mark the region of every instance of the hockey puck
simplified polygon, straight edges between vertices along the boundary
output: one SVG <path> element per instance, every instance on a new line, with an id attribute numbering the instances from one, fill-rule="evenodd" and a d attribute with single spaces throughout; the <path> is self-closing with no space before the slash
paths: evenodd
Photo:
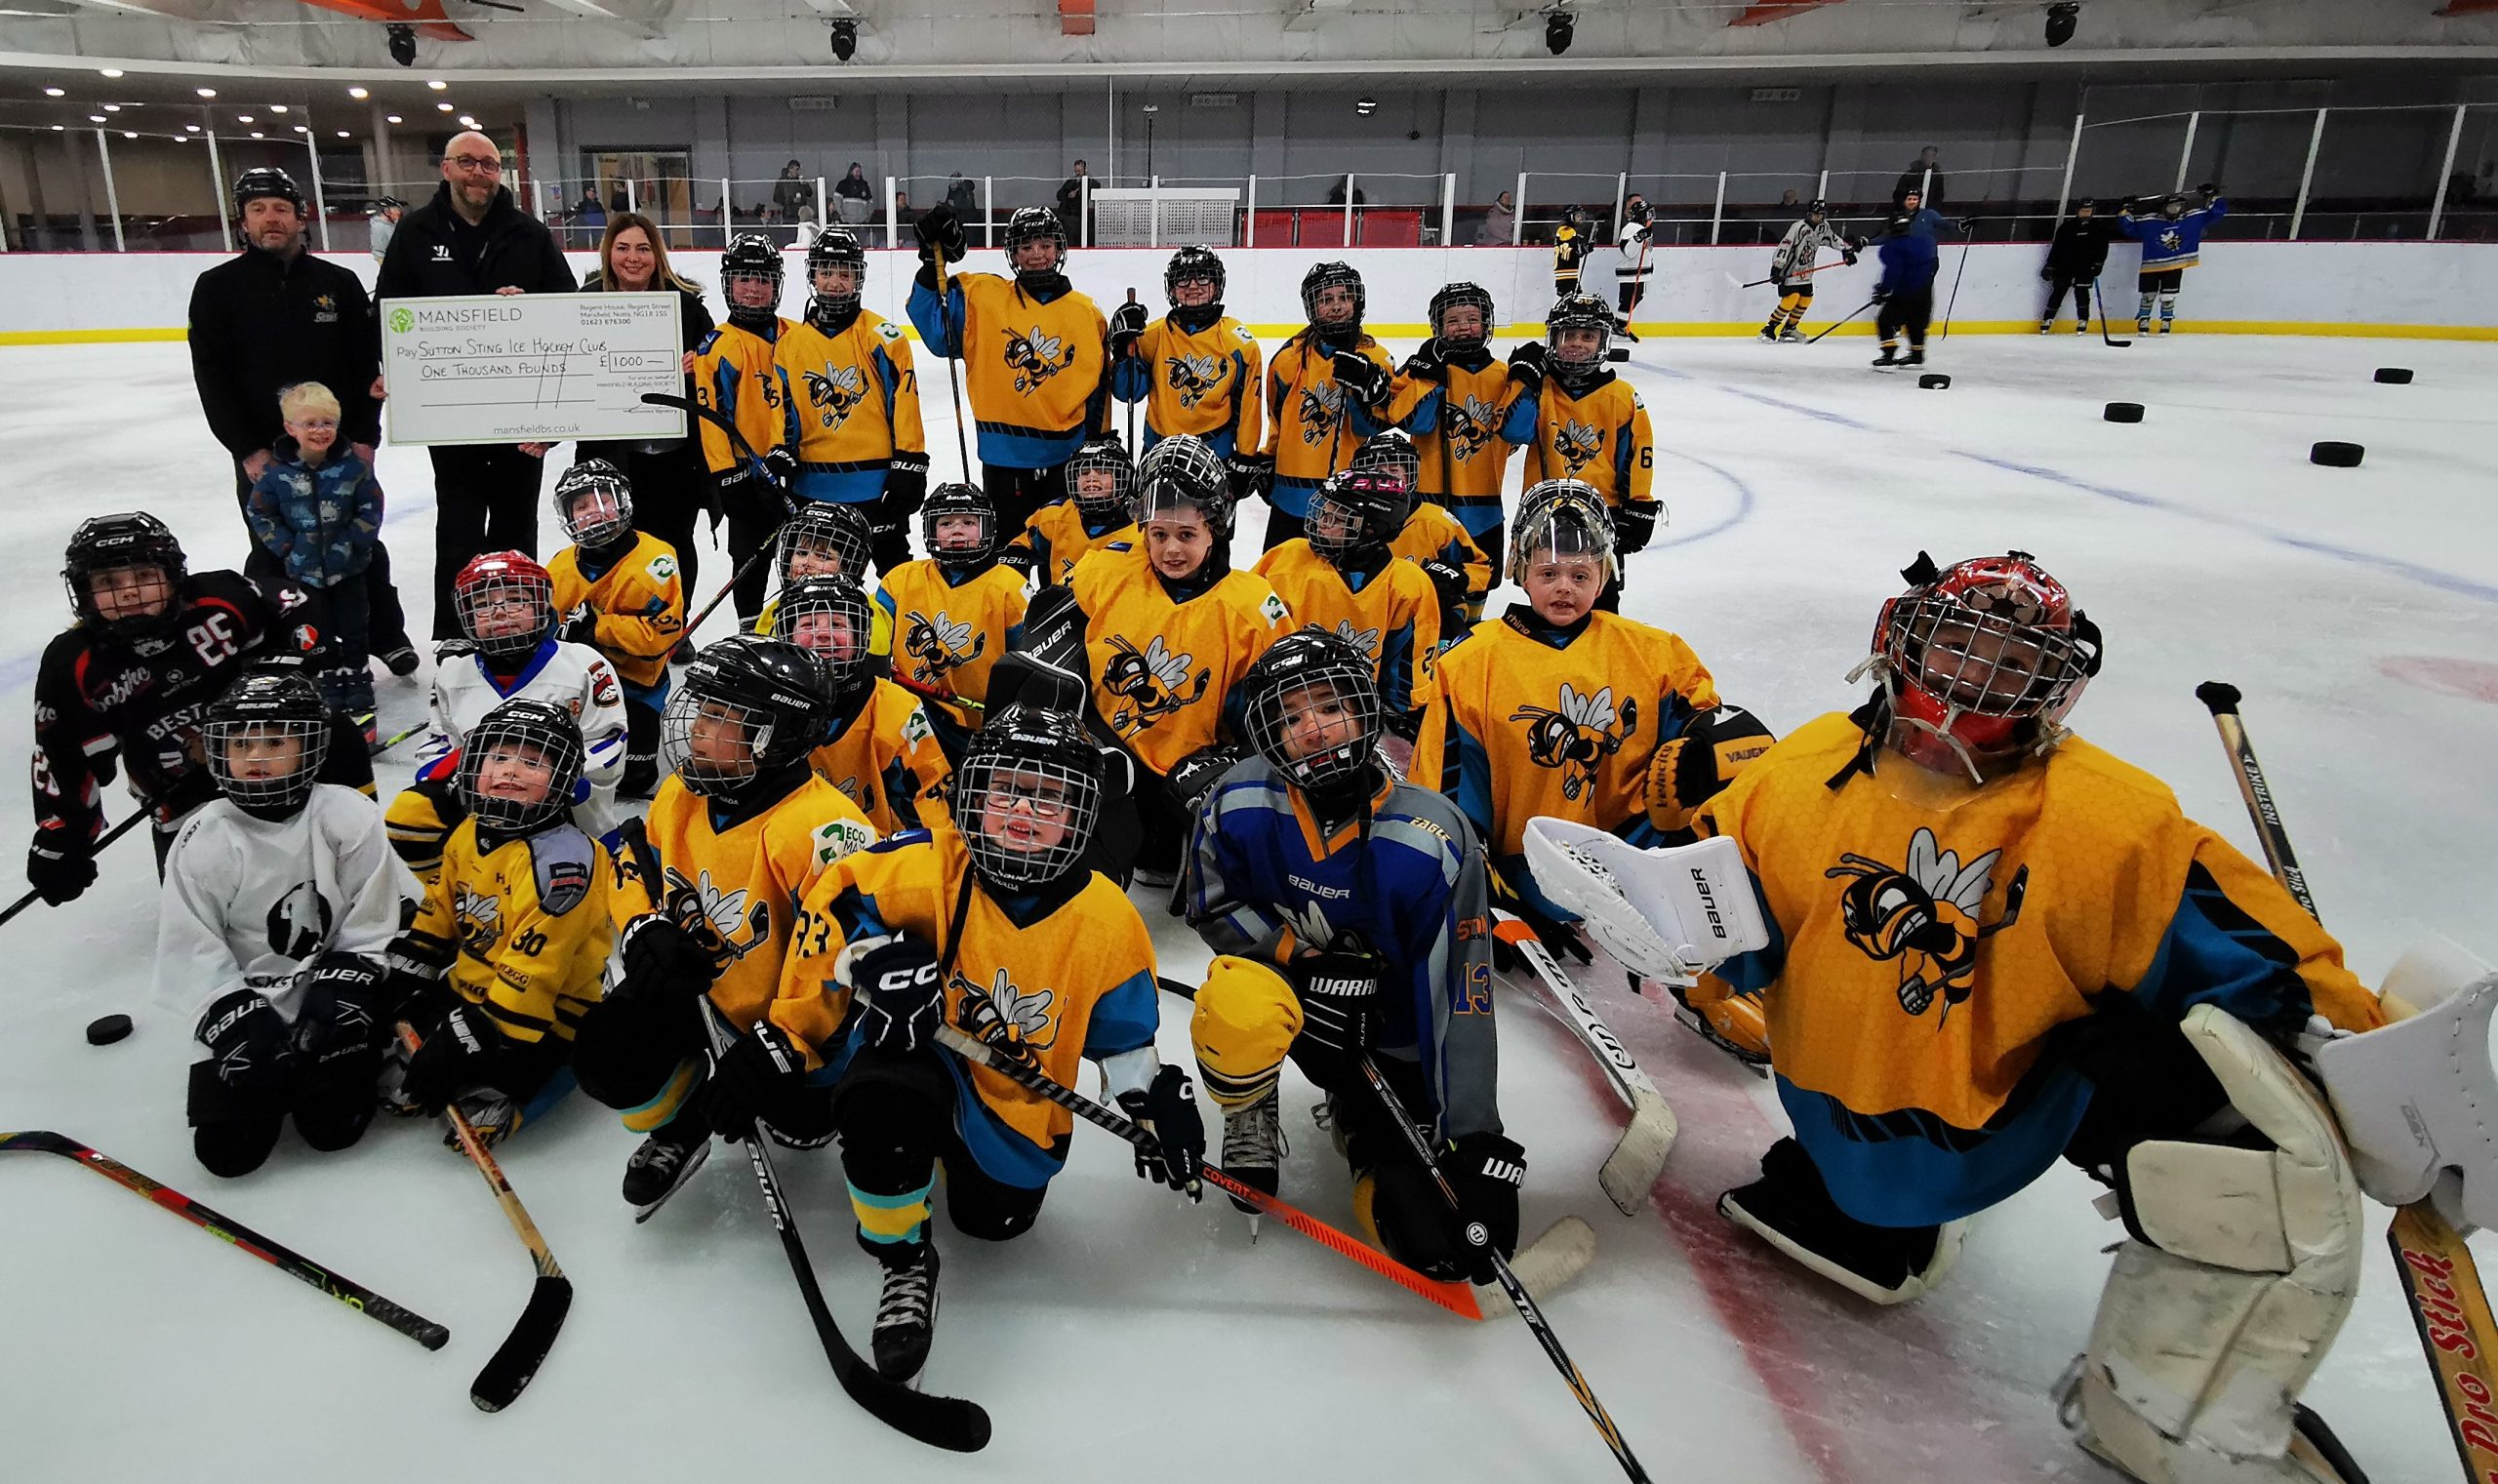
<path id="1" fill-rule="evenodd" d="M 2312 463 L 2325 466 L 2346 468 L 2359 466 L 2364 454 L 2363 446 L 2354 443 L 2331 441 L 2320 441 L 2312 445 L 2309 458 Z"/>
<path id="2" fill-rule="evenodd" d="M 2128 402 L 2111 402 L 2106 404 L 2103 414 L 2104 421 L 2124 423 L 2139 423 L 2144 420 L 2145 410 L 2142 405 Z"/>
<path id="3" fill-rule="evenodd" d="M 1952 379 L 1948 374 L 1928 373 L 1920 376 L 1917 383 L 1920 389 L 1947 389 L 1952 383 Z"/>
<path id="4" fill-rule="evenodd" d="M 91 1045 L 101 1046 L 116 1043 L 132 1034 L 133 1024 L 132 1018 L 125 1014 L 110 1014 L 93 1021 L 86 1028 L 86 1039 Z"/>
<path id="5" fill-rule="evenodd" d="M 2406 368 L 2386 367 L 2375 369 L 2374 378 L 2375 382 L 2390 384 L 2410 384 L 2414 379 L 2413 370 Z"/>

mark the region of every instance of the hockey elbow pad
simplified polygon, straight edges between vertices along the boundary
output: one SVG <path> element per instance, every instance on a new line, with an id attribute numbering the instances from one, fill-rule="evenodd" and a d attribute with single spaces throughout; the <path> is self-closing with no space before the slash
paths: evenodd
<path id="1" fill-rule="evenodd" d="M 1650 766 L 1647 813 L 1651 824 L 1668 834 L 1689 828 L 1693 814 L 1772 743 L 1774 738 L 1754 715 L 1738 707 L 1723 704 L 1696 713 L 1679 736 L 1660 746 Z"/>

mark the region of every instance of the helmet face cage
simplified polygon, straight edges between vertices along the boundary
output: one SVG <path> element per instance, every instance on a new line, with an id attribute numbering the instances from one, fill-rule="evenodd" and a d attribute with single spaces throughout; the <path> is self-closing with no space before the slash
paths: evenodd
<path id="1" fill-rule="evenodd" d="M 1064 468 L 1068 490 L 1083 517 L 1097 521 L 1127 516 L 1135 501 L 1138 477 L 1122 444 L 1114 439 L 1100 439 L 1085 443 Z M 1088 482 L 1084 475 L 1108 475 L 1107 489 L 1099 478 Z"/>
<path id="2" fill-rule="evenodd" d="M 846 504 L 818 501 L 805 504 L 783 524 L 778 539 L 776 565 L 784 587 L 813 577 L 831 575 L 864 582 L 871 553 L 872 535 L 864 514 Z M 812 566 L 826 560 L 838 563 L 836 572 L 793 572 L 793 562 L 807 558 Z"/>
<path id="3" fill-rule="evenodd" d="M 1306 274 L 1301 287 L 1301 296 L 1308 321 L 1314 326 L 1321 325 L 1317 304 L 1320 294 L 1331 287 L 1350 290 L 1353 307 L 1350 319 L 1341 322 L 1342 327 L 1359 327 L 1365 311 L 1366 296 L 1362 280 L 1357 270 L 1346 261 L 1323 261 L 1313 265 Z"/>
<path id="4" fill-rule="evenodd" d="M 1354 469 L 1332 476 L 1311 496 L 1304 532 L 1313 551 L 1333 563 L 1384 549 L 1401 528 L 1410 509 L 1409 493 L 1391 474 Z"/>
<path id="5" fill-rule="evenodd" d="M 1218 538 L 1229 533 L 1233 511 L 1228 474 L 1221 459 L 1198 437 L 1181 433 L 1162 440 L 1145 455 L 1138 471 L 1140 486 L 1135 500 L 1134 516 L 1141 526 L 1158 515 L 1186 509 L 1196 511 Z"/>
<path id="6" fill-rule="evenodd" d="M 246 811 L 291 813 L 307 801 L 326 760 L 330 737 L 330 722 L 310 682 L 297 675 L 249 676 L 212 710 L 201 731 L 210 775 L 224 795 Z"/>
<path id="7" fill-rule="evenodd" d="M 1807 205 L 1804 216 L 1809 220 L 1816 221 L 1826 218 L 1828 213 L 1827 201 L 1817 198 Z"/>
<path id="8" fill-rule="evenodd" d="M 834 695 L 846 694 L 864 677 L 868 667 L 872 618 L 869 601 L 859 585 L 842 578 L 816 577 L 802 580 L 784 590 L 775 604 L 773 636 L 814 654 L 823 664 Z"/>
<path id="9" fill-rule="evenodd" d="M 2054 745 L 2066 716 L 2100 662 L 2097 630 L 2075 607 L 2063 586 L 2025 556 L 1963 561 L 1886 605 L 1878 623 L 1874 649 L 1892 701 L 1895 728 L 1906 730 L 1901 750 L 1915 758 L 1925 738 L 1938 742 L 1981 779 L 1983 763 L 2000 763 L 2030 749 Z"/>
<path id="10" fill-rule="evenodd" d="M 822 740 L 828 682 L 814 656 L 777 639 L 741 633 L 726 637 L 696 656 L 663 712 L 660 742 L 662 768 L 678 776 L 686 789 L 700 796 L 729 796 L 756 778 L 777 773 L 803 759 Z"/>
<path id="11" fill-rule="evenodd" d="M 809 249 L 806 260 L 811 307 L 821 313 L 838 317 L 855 311 L 860 303 L 866 273 L 866 259 L 857 238 L 843 226 L 826 227 Z M 846 293 L 827 292 L 817 287 L 816 276 L 819 271 L 847 267 L 855 273 L 852 288 Z"/>
<path id="12" fill-rule="evenodd" d="M 584 764 L 584 745 L 577 723 L 567 709 L 543 701 L 519 700 L 504 702 L 488 713 L 463 739 L 456 786 L 461 803 L 484 826 L 507 831 L 534 829 L 562 816 L 570 806 Z"/>
<path id="13" fill-rule="evenodd" d="M 1548 318 L 1548 350 L 1554 365 L 1574 374 L 1598 370 L 1604 362 L 1614 327 L 1613 313 L 1597 296 L 1579 294 L 1565 297 L 1556 302 Z M 1563 336 L 1567 331 L 1593 330 L 1597 338 L 1592 353 L 1576 357 L 1564 356 Z"/>
<path id="14" fill-rule="evenodd" d="M 1619 576 L 1619 561 L 1612 520 L 1600 495 L 1592 487 L 1577 480 L 1549 480 L 1532 487 L 1520 500 L 1521 510 L 1512 527 L 1508 578 L 1523 587 L 1528 573 L 1542 560 L 1583 558 L 1596 562 L 1605 581 L 1610 582 Z"/>
<path id="15" fill-rule="evenodd" d="M 1052 209 L 1040 207 L 1026 207 L 1015 211 L 1006 229 L 1004 247 L 1010 264 L 1020 277 L 1027 272 L 1038 274 L 1057 273 L 1064 265 L 1068 251 L 1068 239 L 1063 225 Z M 1017 264 L 1019 249 L 1027 243 L 1046 241 L 1055 247 L 1055 258 L 1046 267 L 1027 270 Z"/>
<path id="16" fill-rule="evenodd" d="M 79 525 L 66 549 L 61 577 L 75 616 L 120 636 L 139 637 L 170 631 L 180 612 L 180 586 L 186 575 L 186 558 L 178 541 L 162 522 L 142 511 L 90 518 Z M 116 584 L 144 601 L 162 601 L 158 613 L 107 619 L 94 597 L 97 580 L 108 574 L 152 569 L 161 579 L 156 583 L 140 581 Z"/>
<path id="17" fill-rule="evenodd" d="M 987 719 L 969 744 L 952 780 L 949 807 L 975 871 L 986 883 L 1006 890 L 1027 889 L 1056 881 L 1080 865 L 1099 822 L 1102 794 L 1097 756 L 1074 720 L 1018 705 Z"/>
<path id="18" fill-rule="evenodd" d="M 723 292 L 733 311 L 744 307 L 735 301 L 734 286 L 740 279 L 767 282 L 772 289 L 772 304 L 765 308 L 751 309 L 750 314 L 777 310 L 784 279 L 785 266 L 779 247 L 765 236 L 749 233 L 737 237 L 723 255 L 721 271 Z"/>
<path id="19" fill-rule="evenodd" d="M 1452 341 L 1445 327 L 1446 312 L 1453 307 L 1471 306 L 1480 310 L 1482 327 L 1478 334 L 1462 341 L 1451 341 L 1468 349 L 1488 342 L 1495 318 L 1494 301 L 1490 294 L 1478 285 L 1461 282 L 1447 285 L 1432 296 L 1429 307 L 1429 321 L 1434 340 Z"/>
<path id="20" fill-rule="evenodd" d="M 1183 283 L 1205 281 L 1214 285 L 1213 302 L 1221 302 L 1227 289 L 1228 275 L 1220 257 L 1210 249 L 1202 246 L 1188 246 L 1177 249 L 1166 267 L 1165 278 L 1166 299 L 1178 307 L 1178 290 Z"/>
<path id="21" fill-rule="evenodd" d="M 1306 630 L 1277 641 L 1247 675 L 1246 738 L 1266 761 L 1298 787 L 1327 790 L 1364 779 L 1384 727 L 1384 713 L 1375 678 L 1366 661 L 1347 643 L 1322 630 Z"/>
<path id="22" fill-rule="evenodd" d="M 2185 197 L 2181 194 L 2170 194 L 2163 199 L 2161 210 L 2163 215 L 2173 219 L 2182 216 L 2187 206 Z"/>
<path id="23" fill-rule="evenodd" d="M 993 558 L 1000 544 L 995 512 L 986 494 L 975 486 L 960 483 L 942 485 L 929 496 L 921 510 L 921 534 L 923 546 L 942 567 L 968 567 L 981 565 Z M 940 541 L 940 523 L 956 522 L 966 519 L 977 520 L 977 534 L 968 541 L 962 540 L 958 529 L 948 541 Z"/>
<path id="24" fill-rule="evenodd" d="M 572 543 L 594 550 L 606 547 L 632 530 L 633 506 L 629 484 L 620 470 L 608 461 L 593 459 L 573 464 L 559 479 L 553 495 L 560 525 Z"/>
<path id="25" fill-rule="evenodd" d="M 498 553 L 474 559 L 460 575 L 455 583 L 455 610 L 462 631 L 482 654 L 494 659 L 517 658 L 533 652 L 554 621 L 551 582 L 544 568 L 517 553 Z M 523 624 L 522 610 L 533 616 Z"/>
<path id="26" fill-rule="evenodd" d="M 1355 453 L 1350 464 L 1351 471 L 1379 474 L 1391 478 L 1402 489 L 1410 494 L 1418 485 L 1421 460 L 1411 438 L 1400 430 L 1392 428 L 1371 435 Z"/>

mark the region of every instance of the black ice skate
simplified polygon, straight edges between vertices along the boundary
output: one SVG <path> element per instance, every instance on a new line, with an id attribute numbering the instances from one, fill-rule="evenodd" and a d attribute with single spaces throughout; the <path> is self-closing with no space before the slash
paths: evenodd
<path id="1" fill-rule="evenodd" d="M 1272 1196 L 1279 1190 L 1280 1160 L 1286 1146 L 1280 1130 L 1278 1094 L 1271 1091 L 1251 1104 L 1224 1109 L 1223 1170 L 1236 1181 Z M 1259 1219 L 1256 1208 L 1233 1198 L 1235 1207 L 1251 1218 L 1253 1240 Z"/>
<path id="2" fill-rule="evenodd" d="M 2042 336 L 2050 335 L 2053 324 L 2052 319 L 2042 319 L 2039 323 L 2037 333 Z"/>
<path id="3" fill-rule="evenodd" d="M 1879 370 L 1890 370 L 1901 364 L 1896 347 L 1891 345 L 1883 345 L 1879 355 L 1871 363 L 1874 368 Z"/>
<path id="4" fill-rule="evenodd" d="M 709 1133 L 699 1118 L 679 1117 L 652 1134 L 630 1157 L 623 1183 L 624 1199 L 636 1210 L 636 1222 L 647 1221 L 702 1165 L 710 1151 Z"/>
<path id="5" fill-rule="evenodd" d="M 1905 359 L 1900 363 L 1903 368 L 1917 368 L 1925 365 L 1925 354 L 1922 347 L 1913 346 L 1909 351 Z"/>
<path id="6" fill-rule="evenodd" d="M 933 1340 L 933 1326 L 938 1304 L 937 1285 L 940 1263 L 934 1245 L 922 1242 L 912 1257 L 885 1264 L 882 1291 L 870 1335 L 872 1358 L 879 1374 L 895 1382 L 909 1382 L 924 1368 Z"/>
<path id="7" fill-rule="evenodd" d="M 1782 343 L 1804 343 L 1808 340 L 1794 323 L 1788 324 L 1778 338 Z"/>
<path id="8" fill-rule="evenodd" d="M 1757 340 L 1764 343 L 1775 343 L 1780 338 L 1779 323 L 1774 319 L 1758 332 Z"/>

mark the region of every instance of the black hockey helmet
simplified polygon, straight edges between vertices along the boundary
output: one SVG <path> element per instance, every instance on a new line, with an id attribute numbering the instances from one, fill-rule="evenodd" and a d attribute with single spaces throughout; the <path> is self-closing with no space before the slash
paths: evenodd
<path id="1" fill-rule="evenodd" d="M 866 271 L 865 253 L 857 237 L 843 224 L 826 225 L 806 253 L 806 269 L 810 297 L 809 319 L 834 323 L 845 322 L 858 310 Z M 852 288 L 846 293 L 826 293 L 815 285 L 818 272 L 848 267 L 855 275 Z"/>
<path id="2" fill-rule="evenodd" d="M 697 796 L 735 798 L 753 782 L 804 765 L 809 753 L 827 738 L 833 714 L 832 693 L 824 667 L 813 653 L 781 639 L 748 633 L 731 634 L 701 650 L 686 666 L 662 717 L 662 764 Z"/>
<path id="3" fill-rule="evenodd" d="M 263 819 L 285 819 L 301 809 L 309 797 L 326 759 L 331 730 L 329 717 L 311 681 L 296 668 L 248 670 L 210 709 L 201 729 L 207 768 L 222 792 L 245 813 Z"/>
<path id="4" fill-rule="evenodd" d="M 1328 630 L 1309 628 L 1278 638 L 1243 676 L 1244 731 L 1251 745 L 1292 784 L 1326 796 L 1365 784 L 1384 723 L 1384 710 L 1370 662 L 1348 639 Z"/>
<path id="5" fill-rule="evenodd" d="M 1349 289 L 1353 299 L 1353 310 L 1350 321 L 1322 327 L 1329 330 L 1357 331 L 1361 325 L 1366 305 L 1365 289 L 1359 272 L 1350 263 L 1341 260 L 1316 262 L 1305 273 L 1300 292 L 1307 318 L 1313 327 L 1318 326 L 1317 300 L 1320 293 L 1331 288 Z"/>
<path id="6" fill-rule="evenodd" d="M 1804 216 L 1807 221 L 1817 222 L 1828 216 L 1828 208 L 1826 200 L 1817 197 L 1806 206 Z"/>
<path id="7" fill-rule="evenodd" d="M 180 588 L 187 576 L 186 559 L 179 541 L 162 521 L 144 511 L 94 516 L 78 525 L 65 550 L 62 581 L 78 620 L 120 637 L 141 637 L 170 631 L 181 610 Z M 162 608 L 155 614 L 106 618 L 94 601 L 95 578 L 106 573 L 150 568 L 162 572 Z M 126 582 L 142 601 L 153 601 L 155 584 L 137 578 Z"/>
<path id="8" fill-rule="evenodd" d="M 584 766 L 585 746 L 576 718 L 568 707 L 543 700 L 523 697 L 501 702 L 463 736 L 456 786 L 461 803 L 482 827 L 510 832 L 532 831 L 564 816 L 573 803 Z M 531 775 L 543 768 L 544 780 Z"/>
<path id="9" fill-rule="evenodd" d="M 1178 434 L 1163 439 L 1148 450 L 1139 466 L 1134 517 L 1141 526 L 1159 512 L 1192 509 L 1198 513 L 1218 540 L 1229 535 L 1234 508 L 1228 474 L 1223 461 L 1202 439 L 1190 434 Z"/>
<path id="10" fill-rule="evenodd" d="M 835 699 L 845 696 L 867 678 L 873 619 L 870 601 L 857 582 L 844 577 L 819 576 L 802 579 L 785 587 L 774 600 L 771 635 L 816 655 Z"/>
<path id="11" fill-rule="evenodd" d="M 1007 225 L 1003 244 L 1010 265 L 1019 281 L 1050 277 L 1063 271 L 1068 247 L 1066 229 L 1054 210 L 1036 206 L 1020 208 L 1014 212 Z M 1018 250 L 1025 244 L 1044 241 L 1052 243 L 1057 251 L 1048 266 L 1027 270 L 1016 265 Z"/>
<path id="12" fill-rule="evenodd" d="M 1449 309 L 1462 306 L 1473 306 L 1481 312 L 1482 332 L 1471 340 L 1459 343 L 1462 348 L 1471 348 L 1486 343 L 1496 321 L 1493 297 L 1476 283 L 1461 281 L 1445 285 L 1433 294 L 1429 303 L 1428 317 L 1432 336 L 1443 341 L 1449 341 L 1450 338 L 1445 328 L 1445 315 Z"/>
<path id="13" fill-rule="evenodd" d="M 1333 564 L 1382 553 L 1402 528 L 1412 509 L 1412 487 L 1388 470 L 1352 468 L 1330 475 L 1310 497 L 1304 531 L 1311 549 Z"/>
<path id="14" fill-rule="evenodd" d="M 514 550 L 484 553 L 472 559 L 454 577 L 454 612 L 463 633 L 488 661 L 509 663 L 531 655 L 556 623 L 550 574 L 533 558 Z M 520 626 L 514 610 L 526 607 L 531 617 L 527 627 Z"/>
<path id="15" fill-rule="evenodd" d="M 729 321 L 745 328 L 760 328 L 776 319 L 783 287 L 785 268 L 781 248 L 770 238 L 757 232 L 738 235 L 725 250 L 721 261 L 722 292 L 727 301 Z M 758 280 L 770 285 L 772 303 L 764 307 L 748 307 L 738 304 L 734 287 L 740 280 Z"/>
<path id="16" fill-rule="evenodd" d="M 2163 198 L 2160 209 L 2162 215 L 2173 220 L 2183 216 L 2187 207 L 2187 198 L 2181 193 L 2171 193 Z"/>
<path id="17" fill-rule="evenodd" d="M 1211 248 L 1200 245 L 1182 246 L 1174 252 L 1166 267 L 1164 283 L 1168 300 L 1177 307 L 1177 290 L 1184 282 L 1210 281 L 1215 288 L 1214 300 L 1218 304 L 1224 299 L 1229 277 L 1221 258 Z"/>
<path id="18" fill-rule="evenodd" d="M 780 581 L 785 586 L 809 576 L 835 575 L 864 583 L 872 552 L 872 527 L 862 507 L 850 503 L 811 501 L 804 503 L 782 524 L 777 538 L 776 566 Z M 810 571 L 798 574 L 793 567 L 803 559 Z M 827 561 L 838 564 L 828 572 L 821 565 Z"/>
<path id="19" fill-rule="evenodd" d="M 1420 457 L 1410 436 L 1400 429 L 1390 427 L 1369 436 L 1355 452 L 1350 466 L 1352 471 L 1388 474 L 1394 478 L 1410 497 L 1415 491 L 1419 480 Z"/>
<path id="20" fill-rule="evenodd" d="M 987 717 L 968 742 L 950 781 L 949 808 L 976 875 L 990 888 L 1015 893 L 1046 886 L 1080 868 L 1101 816 L 1103 755 L 1078 715 L 1018 702 Z"/>
<path id="21" fill-rule="evenodd" d="M 559 476 L 553 495 L 554 508 L 568 541 L 587 550 L 601 550 L 632 532 L 634 509 L 629 480 L 608 460 L 593 458 L 575 462 Z M 585 514 L 579 507 L 586 498 L 604 496 L 606 501 Z"/>
<path id="22" fill-rule="evenodd" d="M 1623 210 L 1625 219 L 1632 223 L 1646 224 L 1652 220 L 1653 210 L 1642 196 L 1634 193 L 1627 197 Z"/>
<path id="23" fill-rule="evenodd" d="M 922 544 L 939 566 L 957 569 L 979 567 L 992 560 L 1003 543 L 993 502 L 981 487 L 958 482 L 942 483 L 929 493 L 920 512 Z M 940 520 L 966 516 L 978 518 L 978 536 L 971 541 L 941 545 L 937 533 Z"/>
<path id="24" fill-rule="evenodd" d="M 250 201 L 266 197 L 283 199 L 291 203 L 299 217 L 307 215 L 309 210 L 306 198 L 286 170 L 268 165 L 246 169 L 236 177 L 231 193 L 234 214 L 239 219 Z"/>
<path id="25" fill-rule="evenodd" d="M 1547 340 L 1551 375 L 1566 387 L 1582 387 L 1603 367 L 1615 323 L 1614 310 L 1597 295 L 1574 292 L 1555 301 L 1547 317 Z M 1598 338 L 1592 353 L 1579 360 L 1564 357 L 1561 343 L 1564 331 L 1594 330 Z"/>
<path id="26" fill-rule="evenodd" d="M 1088 439 L 1063 468 L 1068 491 L 1084 519 L 1093 523 L 1131 517 L 1139 478 L 1122 440 L 1110 434 Z M 1108 488 L 1097 478 L 1088 492 L 1085 475 L 1108 474 Z"/>
<path id="27" fill-rule="evenodd" d="M 1616 534 L 1610 513 L 1601 494 L 1592 486 L 1577 479 L 1547 479 L 1525 490 L 1512 525 L 1507 565 L 1509 581 L 1523 586 L 1526 574 L 1540 556 L 1586 557 L 1597 562 L 1607 582 L 1617 578 L 1620 571 Z"/>

